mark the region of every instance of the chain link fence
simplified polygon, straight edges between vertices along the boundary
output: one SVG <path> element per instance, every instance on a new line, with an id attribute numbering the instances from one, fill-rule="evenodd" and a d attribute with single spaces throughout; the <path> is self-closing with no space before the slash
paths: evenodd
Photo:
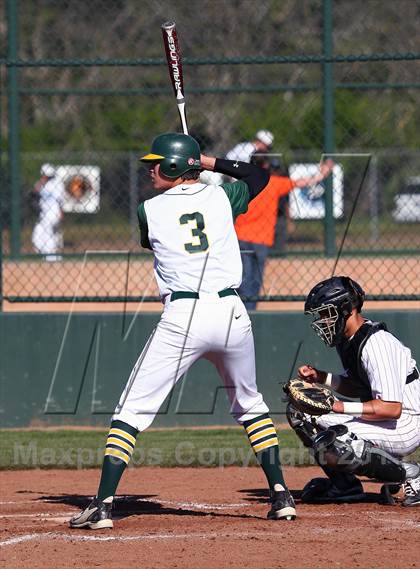
<path id="1" fill-rule="evenodd" d="M 168 19 L 176 20 L 183 58 L 187 110 L 191 134 L 199 140 L 205 153 L 223 156 L 240 141 L 253 141 L 258 130 L 267 129 L 275 136 L 268 163 L 273 175 L 292 180 L 290 191 L 277 197 L 275 216 L 265 219 L 262 211 L 260 225 L 274 224 L 275 238 L 269 246 L 258 295 L 261 300 L 302 299 L 314 283 L 333 274 L 349 274 L 363 285 L 371 299 L 420 299 L 420 133 L 420 55 L 417 42 L 420 2 L 409 0 L 382 3 L 336 0 L 263 0 L 257 5 L 249 0 L 178 2 L 144 0 L 140 6 L 133 0 L 56 1 L 48 0 L 8 0 L 1 8 L 1 158 L 2 296 L 7 301 L 118 300 L 158 299 L 151 254 L 140 247 L 136 211 L 139 202 L 154 195 L 147 175 L 137 160 L 158 133 L 181 130 L 163 55 L 160 25 Z M 330 156 L 334 161 L 333 173 L 324 180 L 301 187 L 292 186 L 297 179 L 318 174 L 320 161 Z M 56 176 L 39 179 L 50 167 Z M 256 233 L 252 240 L 259 244 L 261 236 Z"/>

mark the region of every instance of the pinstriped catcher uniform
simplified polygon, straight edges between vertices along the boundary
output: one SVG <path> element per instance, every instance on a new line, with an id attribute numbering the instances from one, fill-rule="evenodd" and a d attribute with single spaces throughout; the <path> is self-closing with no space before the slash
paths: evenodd
<path id="1" fill-rule="evenodd" d="M 326 428 L 335 424 L 346 424 L 350 432 L 397 456 L 407 455 L 420 446 L 420 383 L 418 371 L 410 349 L 402 344 L 397 338 L 387 331 L 385 324 L 372 322 L 367 320 L 351 339 L 346 340 L 336 347 L 346 373 L 332 377 L 333 385 L 344 380 L 349 391 L 353 391 L 353 396 L 363 401 L 381 399 L 385 401 L 399 402 L 403 405 L 400 419 L 386 421 L 368 421 L 348 415 L 333 413 L 321 417 L 316 421 L 319 425 Z"/>
<path id="2" fill-rule="evenodd" d="M 344 501 L 359 501 L 364 499 L 363 487 L 357 476 L 363 476 L 383 482 L 382 494 L 387 503 L 395 503 L 389 485 L 403 486 L 405 496 L 403 506 L 420 506 L 420 465 L 404 458 L 420 445 L 420 382 L 418 369 L 410 350 L 388 331 L 384 323 L 372 322 L 361 315 L 365 294 L 360 285 L 347 276 L 337 276 L 321 281 L 312 288 L 305 301 L 305 313 L 313 316 L 312 328 L 326 345 L 336 348 L 345 372 L 337 376 L 315 368 L 308 364 L 299 367 L 299 376 L 311 382 L 325 384 L 338 395 L 329 413 L 316 418 L 301 412 L 293 406 L 293 399 L 286 408 L 288 421 L 305 446 L 311 448 L 315 459 L 328 478 L 314 478 L 302 490 L 301 501 L 312 503 Z"/>

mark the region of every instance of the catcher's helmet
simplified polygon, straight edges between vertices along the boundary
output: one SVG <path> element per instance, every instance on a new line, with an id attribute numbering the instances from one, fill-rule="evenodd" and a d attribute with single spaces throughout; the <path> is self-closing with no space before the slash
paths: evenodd
<path id="1" fill-rule="evenodd" d="M 167 177 L 175 179 L 181 176 L 190 170 L 201 170 L 200 153 L 200 147 L 197 141 L 192 137 L 188 135 L 176 133 L 166 133 L 156 137 L 153 141 L 150 153 L 139 159 L 144 162 L 159 162 L 160 166 L 160 172 Z"/>
<path id="2" fill-rule="evenodd" d="M 361 286 L 351 278 L 344 276 L 330 278 L 320 282 L 312 288 L 306 299 L 304 309 L 306 314 L 310 314 L 314 316 L 312 327 L 321 339 L 329 346 L 335 346 L 342 340 L 346 322 L 355 307 L 359 313 L 365 299 L 365 294 Z"/>

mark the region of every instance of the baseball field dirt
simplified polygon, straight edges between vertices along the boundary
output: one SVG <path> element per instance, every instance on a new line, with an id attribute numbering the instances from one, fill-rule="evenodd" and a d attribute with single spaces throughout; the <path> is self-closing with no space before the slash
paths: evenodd
<path id="1" fill-rule="evenodd" d="M 159 296 L 153 272 L 153 262 L 151 257 L 139 260 L 96 260 L 87 258 L 85 262 L 74 260 L 52 263 L 32 261 L 4 262 L 3 269 L 3 293 L 5 297 L 39 296 L 46 297 L 101 296 L 105 297 L 114 296 Z M 335 274 L 348 274 L 362 285 L 369 295 L 417 295 L 420 288 L 419 262 L 417 257 L 367 257 L 341 258 L 335 268 L 335 259 L 317 258 L 271 258 L 267 261 L 261 295 L 306 295 L 315 283 L 332 275 L 333 269 Z"/>
<path id="2" fill-rule="evenodd" d="M 165 569 L 171 567 L 182 569 L 267 568 L 319 569 L 330 568 L 361 569 L 409 567 L 418 567 L 418 538 L 420 526 L 420 508 L 405 508 L 398 504 L 391 506 L 378 503 L 379 485 L 370 483 L 364 485 L 369 500 L 360 504 L 322 505 L 299 505 L 299 494 L 305 482 L 321 473 L 317 467 L 285 469 L 286 479 L 297 501 L 298 518 L 295 522 L 267 521 L 268 501 L 263 476 L 259 469 L 234 467 L 205 469 L 144 467 L 137 469 L 128 469 L 123 478 L 114 510 L 114 530 L 69 530 L 67 520 L 89 501 L 98 481 L 99 470 L 69 471 L 56 470 L 0 471 L 1 503 L 0 557 L 6 569 L 23 569 L 88 567 Z"/>

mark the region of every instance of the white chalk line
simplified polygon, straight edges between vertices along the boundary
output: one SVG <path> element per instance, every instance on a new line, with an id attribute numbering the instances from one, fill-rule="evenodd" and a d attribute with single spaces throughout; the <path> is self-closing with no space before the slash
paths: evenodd
<path id="1" fill-rule="evenodd" d="M 37 513 L 18 513 L 0 514 L 0 519 L 15 518 L 60 518 L 70 517 L 80 510 L 75 510 L 68 512 L 54 512 L 50 511 Z M 162 504 L 176 505 L 183 508 L 187 507 L 196 510 L 218 510 L 216 511 L 225 510 L 246 506 L 250 506 L 250 504 L 230 504 L 225 506 L 219 505 L 214 506 L 207 504 L 182 503 L 166 501 L 162 501 L 153 503 Z M 131 510 L 118 509 L 114 512 L 115 517 L 123 516 L 126 514 L 137 514 L 154 513 L 156 510 L 142 510 L 138 512 Z M 140 501 L 148 502 L 148 500 L 137 500 Z"/>
<path id="2" fill-rule="evenodd" d="M 90 541 L 99 542 L 118 541 L 116 542 L 153 540 L 200 539 L 215 538 L 224 539 L 239 539 L 278 537 L 281 532 L 237 533 L 239 532 L 228 533 L 206 532 L 208 533 L 169 534 L 165 533 L 128 536 L 96 536 L 60 533 L 61 532 L 47 532 L 45 533 L 33 533 L 15 537 L 0 541 L 0 547 L 18 544 L 24 542 L 36 540 L 40 540 L 61 539 L 65 541 L 79 541 L 83 542 Z"/>
<path id="3" fill-rule="evenodd" d="M 75 510 L 69 512 L 52 512 L 30 513 L 26 513 L 6 514 L 0 515 L 0 518 L 31 518 L 42 517 L 46 518 L 51 517 L 65 517 L 74 515 L 75 511 Z"/>
<path id="4" fill-rule="evenodd" d="M 215 504 L 204 503 L 190 502 L 181 502 L 166 500 L 157 500 L 142 498 L 135 501 L 142 502 L 149 502 L 159 504 L 163 504 L 176 506 L 185 508 L 185 507 L 198 509 L 205 510 L 221 510 L 237 508 L 249 507 L 252 505 L 248 503 L 237 503 Z"/>
<path id="5" fill-rule="evenodd" d="M 200 510 L 225 510 L 250 507 L 256 505 L 248 503 L 235 503 L 215 504 L 195 502 L 182 502 L 167 500 L 163 500 L 148 498 L 140 498 L 130 501 L 129 498 L 118 497 L 115 501 L 119 506 L 115 513 L 116 517 L 129 513 L 136 514 L 132 509 L 128 510 L 123 509 L 123 502 L 128 502 L 135 505 L 136 502 L 151 503 L 159 505 L 168 505 L 183 508 L 188 508 Z M 385 522 L 392 522 L 391 518 L 394 518 L 395 523 L 403 522 L 401 510 L 397 507 L 399 511 L 390 512 L 388 507 L 387 511 L 369 510 L 358 511 L 358 515 L 364 515 L 375 518 L 378 521 L 383 522 L 377 519 L 382 516 L 386 517 Z M 71 516 L 81 509 L 76 508 L 69 512 L 55 512 L 51 511 L 36 513 L 30 513 L 0 514 L 0 518 L 27 517 L 43 517 L 53 516 L 60 517 Z M 312 511 L 305 511 L 304 516 L 316 518 L 343 517 L 353 516 L 353 513 L 349 511 L 341 512 L 336 511 L 332 512 L 325 512 L 321 511 L 322 505 L 310 505 Z M 15 502 L 11 501 L 7 504 L 35 503 L 33 501 L 23 502 L 17 501 Z M 153 510 L 141 510 L 138 514 L 153 512 Z M 409 513 L 408 510 L 403 514 Z M 40 505 L 39 502 L 35 505 Z"/>
<path id="6" fill-rule="evenodd" d="M 174 506 L 182 508 L 190 508 L 200 510 L 226 510 L 240 508 L 248 508 L 256 504 L 244 502 L 240 503 L 215 503 L 185 502 L 148 498 L 139 498 L 131 500 L 129 497 L 119 496 L 114 500 L 114 505 L 118 503 L 118 508 L 115 512 L 116 515 L 130 513 L 135 514 L 134 510 L 123 510 L 124 501 L 134 505 L 137 502 Z M 342 517 L 353 516 L 353 512 L 347 511 L 341 512 L 337 511 L 329 512 L 323 512 L 321 509 L 324 505 L 303 504 L 305 508 L 309 506 L 312 511 L 305 510 L 305 517 L 312 517 L 316 518 L 325 517 Z M 394 517 L 396 521 L 401 521 L 402 510 L 397 506 L 398 511 L 390 512 L 389 506 L 386 511 L 358 510 L 358 515 L 364 515 L 376 518 L 383 516 L 388 519 L 385 521 L 390 521 L 390 517 Z M 15 517 L 30 517 L 54 515 L 72 515 L 81 509 L 76 508 L 70 512 L 60 513 L 52 512 L 30 513 L 0 514 L 0 518 Z M 43 503 L 31 501 L 7 501 L 0 504 L 8 504 L 12 505 L 27 504 L 39 505 L 44 504 L 48 504 L 48 502 Z M 138 512 L 140 514 L 149 510 L 143 510 Z M 87 501 L 94 498 L 88 496 Z M 407 509 L 404 513 L 410 513 Z"/>
<path id="7" fill-rule="evenodd" d="M 0 542 L 0 547 L 4 546 L 13 545 L 24 542 L 33 540 L 38 538 L 40 534 L 27 534 L 25 535 L 24 535 L 8 539 Z"/>
<path id="8" fill-rule="evenodd" d="M 10 538 L 0 542 L 0 547 L 10 546 L 29 541 L 59 539 L 72 542 L 117 542 L 157 540 L 168 540 L 187 539 L 191 540 L 198 539 L 240 539 L 259 538 L 266 539 L 270 537 L 279 537 L 283 525 L 279 524 L 279 532 L 243 532 L 223 533 L 213 532 L 180 534 L 166 533 L 124 536 L 99 536 L 72 534 L 56 532 L 36 533 L 27 534 Z M 410 520 L 404 520 L 401 525 L 411 528 L 420 528 L 420 523 Z M 325 533 L 331 531 L 327 528 L 311 528 L 312 534 Z M 389 528 L 391 532 L 394 528 Z"/>
<path id="9" fill-rule="evenodd" d="M 159 505 L 166 505 L 175 506 L 179 508 L 188 508 L 197 510 L 212 511 L 210 510 L 220 511 L 246 507 L 252 506 L 251 504 L 245 503 L 207 504 L 209 503 L 189 502 L 181 502 L 166 500 L 157 500 L 142 498 L 141 499 L 133 500 L 132 503 L 138 502 L 151 503 Z M 16 513 L 0 514 L 0 519 L 15 518 L 39 518 L 52 521 L 61 521 L 61 519 L 69 518 L 80 510 L 76 509 L 69 512 L 52 512 L 50 511 L 38 513 Z M 115 513 L 115 517 L 129 513 L 136 513 L 131 510 L 118 509 Z M 144 510 L 138 513 L 153 513 L 153 510 Z M 10 504 L 19 504 L 23 502 L 15 501 L 17 502 L 7 502 Z M 122 499 L 117 499 L 116 502 L 122 502 Z"/>
<path id="10" fill-rule="evenodd" d="M 253 504 L 245 503 L 231 503 L 217 504 L 194 502 L 182 502 L 148 498 L 140 498 L 131 500 L 126 498 L 122 498 L 118 497 L 113 504 L 127 501 L 131 503 L 140 502 L 147 502 L 155 504 L 162 504 L 185 508 L 194 508 L 200 510 L 221 510 L 238 508 L 249 507 Z M 10 504 L 10 505 L 34 503 L 33 501 L 10 501 L 6 502 L 0 502 L 0 505 L 5 504 Z"/>
<path id="11" fill-rule="evenodd" d="M 240 539 L 278 537 L 279 532 L 265 532 L 240 533 L 236 532 L 232 533 L 219 533 L 215 532 L 199 533 L 177 534 L 169 533 L 151 534 L 128 536 L 99 536 L 72 534 L 56 532 L 32 533 L 14 537 L 0 541 L 0 547 L 10 546 L 29 541 L 38 540 L 45 540 L 60 539 L 65 541 L 82 542 L 111 542 L 115 541 L 119 542 L 134 541 L 156 540 L 197 539 L 217 538 L 226 539 Z M 420 523 L 411 519 L 403 520 L 398 516 L 391 520 L 384 520 L 383 528 L 386 532 L 386 521 L 391 521 L 391 525 L 398 520 L 400 529 L 416 529 L 420 528 Z M 312 533 L 325 533 L 335 528 L 311 528 Z M 317 518 L 329 518 L 333 514 L 318 512 Z M 66 513 L 54 514 L 65 516 L 72 514 Z M 389 531 L 394 531 L 394 527 L 389 527 Z M 301 519 L 307 517 L 307 511 Z M 46 514 L 36 514 L 34 515 L 41 516 Z M 372 515 L 372 512 L 364 512 Z M 279 529 L 284 526 L 279 525 Z"/>
<path id="12" fill-rule="evenodd" d="M 0 501 L 0 505 L 4 505 L 11 504 L 15 505 L 16 504 L 23 504 L 34 503 L 33 501 L 29 500 L 25 501 Z"/>

